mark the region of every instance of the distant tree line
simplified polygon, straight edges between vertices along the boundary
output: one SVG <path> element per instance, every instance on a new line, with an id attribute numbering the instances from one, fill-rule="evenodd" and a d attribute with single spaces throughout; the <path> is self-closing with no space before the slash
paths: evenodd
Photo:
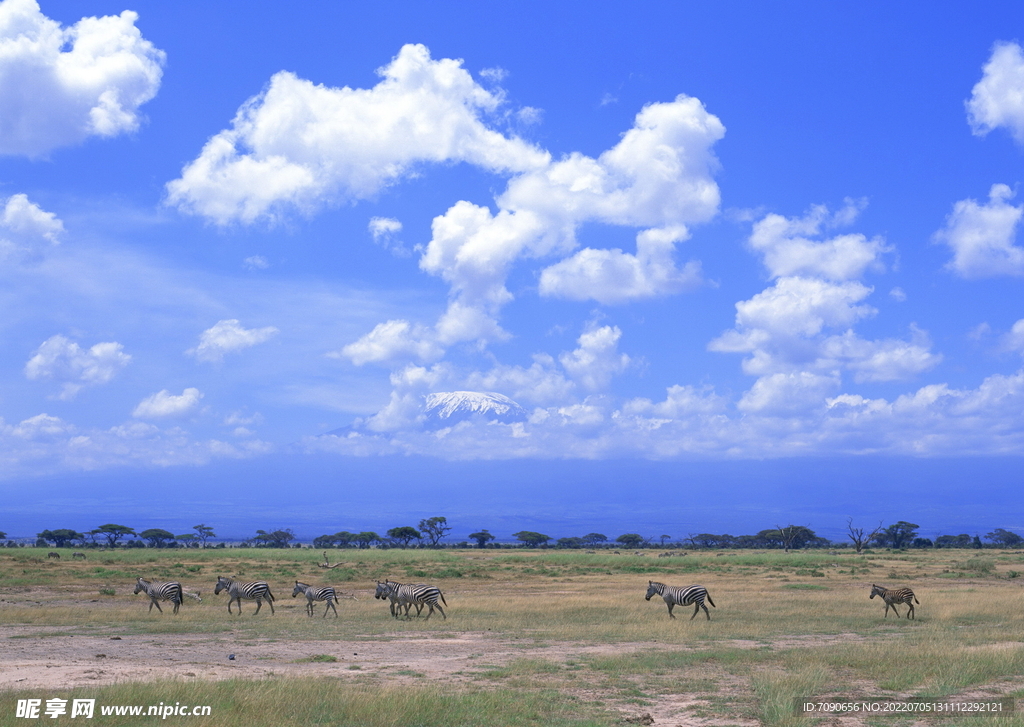
<path id="1" fill-rule="evenodd" d="M 856 526 L 851 518 L 847 522 L 847 539 L 838 543 L 819 536 L 807 526 L 790 525 L 762 530 L 752 535 L 698 533 L 674 540 L 671 535 L 647 536 L 636 533 L 625 533 L 612 540 L 604 534 L 593 532 L 581 536 L 554 538 L 543 533 L 525 530 L 514 533 L 515 544 L 499 543 L 486 528 L 470 533 L 467 540 L 452 544 L 443 542 L 453 529 L 444 516 L 420 519 L 416 527 L 409 525 L 391 528 L 383 535 L 370 531 L 355 532 L 343 531 L 319 536 L 312 541 L 315 549 L 423 548 L 464 547 L 489 548 L 525 547 L 530 548 L 582 549 L 613 548 L 638 549 L 654 547 L 697 550 L 756 549 L 855 548 L 858 553 L 869 547 L 896 549 L 919 548 L 1024 548 L 1024 537 L 1002 528 L 997 528 L 983 536 L 963 534 L 937 536 L 934 541 L 918 535 L 919 525 L 902 520 L 887 526 L 880 522 L 872 529 Z M 217 537 L 213 528 L 205 524 L 194 525 L 190 533 L 176 535 L 166 529 L 152 528 L 139 531 L 127 526 L 109 523 L 85 532 L 68 529 L 45 530 L 37 534 L 36 547 L 118 548 L 212 548 L 209 540 Z M 246 547 L 271 548 L 301 547 L 292 528 L 257 531 L 255 535 L 241 544 Z M 7 541 L 9 548 L 18 545 L 13 541 Z M 0 541 L 8 536 L 0 530 Z M 216 547 L 226 547 L 222 541 Z"/>

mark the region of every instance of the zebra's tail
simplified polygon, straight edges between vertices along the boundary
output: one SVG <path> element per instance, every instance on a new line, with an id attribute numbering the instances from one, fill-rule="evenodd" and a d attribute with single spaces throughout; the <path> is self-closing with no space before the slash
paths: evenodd
<path id="1" fill-rule="evenodd" d="M 708 602 L 713 607 L 717 608 L 717 607 L 714 603 L 709 593 L 706 593 L 706 598 Z"/>
<path id="2" fill-rule="evenodd" d="M 442 592 L 438 589 L 438 593 L 441 600 L 444 604 L 446 606 L 448 605 L 446 601 Z"/>
<path id="3" fill-rule="evenodd" d="M 920 605 L 920 603 L 917 598 L 915 593 L 914 597 L 914 601 L 919 605 Z"/>
<path id="4" fill-rule="evenodd" d="M 183 591 L 183 595 L 191 598 L 201 603 L 202 599 L 199 592 L 194 593 L 192 592 Z"/>
<path id="5" fill-rule="evenodd" d="M 268 586 L 267 593 L 269 601 L 274 601 L 276 600 Z"/>

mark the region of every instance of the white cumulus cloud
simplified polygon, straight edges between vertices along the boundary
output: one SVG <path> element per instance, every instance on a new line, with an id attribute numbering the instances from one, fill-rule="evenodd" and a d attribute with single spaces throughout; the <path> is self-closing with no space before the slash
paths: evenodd
<path id="1" fill-rule="evenodd" d="M 24 369 L 26 377 L 31 380 L 54 380 L 63 383 L 62 389 L 57 398 L 64 400 L 72 400 L 83 387 L 107 383 L 131 361 L 131 356 L 123 352 L 123 346 L 116 342 L 97 343 L 86 350 L 64 336 L 57 334 L 43 342 L 26 364 Z"/>
<path id="2" fill-rule="evenodd" d="M 235 352 L 267 341 L 280 331 L 276 328 L 271 326 L 255 329 L 245 329 L 236 318 L 220 321 L 200 335 L 200 344 L 187 352 L 201 361 L 218 362 L 222 360 L 225 354 Z"/>
<path id="3" fill-rule="evenodd" d="M 989 60 L 983 68 L 983 78 L 974 86 L 971 98 L 965 103 L 969 122 L 975 135 L 984 135 L 999 127 L 1007 128 L 1019 144 L 1024 144 L 1024 52 L 1019 44 L 1011 42 L 1000 42 L 995 44 Z"/>
<path id="4" fill-rule="evenodd" d="M 198 404 L 203 395 L 197 388 L 186 388 L 181 395 L 175 395 L 166 390 L 162 390 L 148 397 L 139 403 L 132 413 L 135 418 L 150 419 L 177 417 L 183 416 L 191 412 Z"/>
<path id="5" fill-rule="evenodd" d="M 305 212 L 338 200 L 365 199 L 412 172 L 418 163 L 464 161 L 494 171 L 522 171 L 547 163 L 548 155 L 518 138 L 509 138 L 488 127 L 481 118 L 501 105 L 502 96 L 478 85 L 457 59 L 432 59 L 426 46 L 404 45 L 395 58 L 378 72 L 384 79 L 371 89 L 334 88 L 315 84 L 284 71 L 273 75 L 266 90 L 240 107 L 230 129 L 219 132 L 205 146 L 197 159 L 185 166 L 180 178 L 167 184 L 168 201 L 186 212 L 200 215 L 220 225 L 276 219 L 290 209 Z"/>
<path id="6" fill-rule="evenodd" d="M 78 143 L 90 136 L 113 136 L 139 128 L 139 107 L 156 95 L 160 83 L 165 54 L 144 38 L 135 26 L 138 14 L 127 10 L 117 16 L 87 17 L 67 28 L 43 15 L 36 0 L 6 0 L 0 4 L 0 154 L 39 156 L 59 147 Z"/>
<path id="7" fill-rule="evenodd" d="M 6 199 L 0 218 L 0 260 L 29 257 L 47 248 L 58 245 L 64 232 L 63 222 L 53 213 L 47 212 L 29 200 L 26 194 L 16 194 Z"/>
<path id="8" fill-rule="evenodd" d="M 934 239 L 949 246 L 953 253 L 953 259 L 945 266 L 961 277 L 972 279 L 1000 276 L 1024 276 L 1024 248 L 1014 243 L 1023 212 L 1024 205 L 1015 206 L 1007 202 L 1016 195 L 1006 184 L 996 184 L 991 187 L 988 203 L 980 203 L 972 198 L 958 201 L 947 219 L 945 227 L 934 235 Z"/>

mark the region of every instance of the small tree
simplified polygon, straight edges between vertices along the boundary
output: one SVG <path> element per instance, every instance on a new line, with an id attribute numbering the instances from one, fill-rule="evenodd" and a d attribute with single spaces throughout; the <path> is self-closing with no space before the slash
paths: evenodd
<path id="1" fill-rule="evenodd" d="M 190 548 L 195 548 L 199 547 L 199 537 L 193 533 L 188 533 L 175 536 L 175 540 L 181 543 L 183 547 Z"/>
<path id="2" fill-rule="evenodd" d="M 192 527 L 197 531 L 197 537 L 199 538 L 202 548 L 206 549 L 208 539 L 212 537 L 217 537 L 212 527 L 202 524 L 200 524 Z"/>
<path id="3" fill-rule="evenodd" d="M 93 532 L 106 538 L 110 548 L 115 548 L 120 540 L 128 535 L 136 535 L 134 529 L 126 526 L 115 524 L 106 524 L 99 527 Z"/>
<path id="4" fill-rule="evenodd" d="M 166 530 L 153 528 L 145 530 L 138 534 L 140 538 L 149 542 L 149 547 L 156 548 L 162 548 L 167 547 L 167 541 L 174 541 L 175 537 L 172 533 Z"/>
<path id="5" fill-rule="evenodd" d="M 367 549 L 375 542 L 381 541 L 378 534 L 372 531 L 364 531 L 353 536 L 352 541 L 356 543 L 360 549 Z"/>
<path id="6" fill-rule="evenodd" d="M 70 529 L 58 529 L 53 531 L 45 530 L 38 534 L 38 537 L 48 541 L 58 548 L 69 547 L 70 543 L 83 537 L 82 534 Z M 7 537 L 4 535 L 0 535 L 0 537 Z"/>
<path id="7" fill-rule="evenodd" d="M 294 539 L 295 535 L 291 529 L 282 529 L 269 532 L 262 530 L 257 530 L 257 535 L 252 539 L 256 542 L 257 547 L 280 548 L 284 548 L 289 547 L 289 543 Z"/>
<path id="8" fill-rule="evenodd" d="M 598 533 L 590 533 L 582 537 L 584 543 L 592 547 L 602 543 L 607 542 L 608 538 L 604 534 Z"/>
<path id="9" fill-rule="evenodd" d="M 670 540 L 672 536 L 670 535 L 662 534 L 664 535 L 659 536 L 660 543 L 663 548 L 665 547 L 665 543 L 669 540 Z"/>
<path id="10" fill-rule="evenodd" d="M 483 529 L 475 533 L 469 534 L 469 538 L 477 542 L 477 547 L 481 549 L 485 548 L 487 543 L 495 539 L 495 536 L 490 533 L 487 529 Z"/>
<path id="11" fill-rule="evenodd" d="M 445 517 L 432 517 L 428 519 L 424 519 L 419 522 L 419 529 L 428 539 L 431 547 L 437 547 L 439 543 L 453 527 L 447 526 L 447 521 Z"/>
<path id="12" fill-rule="evenodd" d="M 412 540 L 421 540 L 423 536 L 421 533 L 411 526 L 404 526 L 390 529 L 387 532 L 388 537 L 399 544 L 403 548 L 408 548 Z"/>
<path id="13" fill-rule="evenodd" d="M 1020 535 L 1001 528 L 997 528 L 988 534 L 984 538 L 1000 548 L 1015 548 L 1020 547 L 1024 540 Z"/>
<path id="14" fill-rule="evenodd" d="M 879 543 L 882 547 L 887 547 L 897 549 L 908 547 L 916 536 L 919 525 L 903 521 L 899 521 L 875 536 L 875 541 Z"/>
<path id="15" fill-rule="evenodd" d="M 856 528 L 853 526 L 852 517 L 848 519 L 848 537 L 852 540 L 856 550 L 856 553 L 860 554 L 865 546 L 878 536 L 883 527 L 883 523 L 880 521 L 877 527 L 870 532 L 866 532 L 864 528 Z"/>
<path id="16" fill-rule="evenodd" d="M 534 531 L 521 531 L 512 535 L 525 545 L 525 547 L 539 547 L 551 540 L 551 537 Z"/>
<path id="17" fill-rule="evenodd" d="M 644 538 L 641 535 L 633 533 L 629 533 L 618 536 L 615 541 L 619 543 L 624 547 L 629 548 L 637 548 L 644 542 Z"/>
<path id="18" fill-rule="evenodd" d="M 585 544 L 582 538 L 578 537 L 565 537 L 557 539 L 556 543 L 558 548 L 577 549 L 583 548 Z"/>

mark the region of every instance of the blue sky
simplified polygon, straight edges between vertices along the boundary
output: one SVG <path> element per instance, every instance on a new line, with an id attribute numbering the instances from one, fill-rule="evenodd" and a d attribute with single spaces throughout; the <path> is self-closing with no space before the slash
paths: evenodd
<path id="1" fill-rule="evenodd" d="M 539 528 L 558 536 L 590 531 L 747 532 L 791 521 L 839 537 L 847 518 L 919 521 L 924 532 L 1024 528 L 1015 482 L 1024 440 L 1024 240 L 1019 189 L 1024 161 L 1024 13 L 1016 3 L 757 7 L 744 3 L 432 5 L 60 3 L 3 0 L 0 5 L 0 475 L 10 511 L 0 530 L 23 535 L 45 527 L 89 528 L 112 519 L 182 531 L 203 520 L 245 536 L 258 527 L 289 527 L 304 533 L 388 527 L 443 513 L 461 530 Z M 432 420 L 426 397 L 450 392 L 498 393 L 522 407 L 517 422 L 480 416 L 446 427 Z"/>

